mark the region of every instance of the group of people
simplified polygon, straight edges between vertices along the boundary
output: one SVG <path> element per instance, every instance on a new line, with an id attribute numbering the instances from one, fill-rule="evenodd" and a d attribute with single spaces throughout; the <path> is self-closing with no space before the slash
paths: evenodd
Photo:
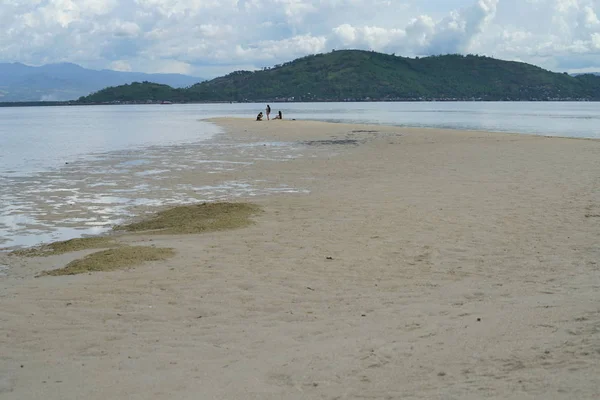
<path id="1" fill-rule="evenodd" d="M 270 120 L 270 116 L 271 110 L 270 105 L 267 105 L 266 110 L 266 114 L 267 120 Z M 262 121 L 263 119 L 263 113 L 262 111 L 257 115 L 256 120 L 258 121 Z M 282 119 L 282 112 L 278 110 L 278 114 L 273 118 L 276 119 Z"/>

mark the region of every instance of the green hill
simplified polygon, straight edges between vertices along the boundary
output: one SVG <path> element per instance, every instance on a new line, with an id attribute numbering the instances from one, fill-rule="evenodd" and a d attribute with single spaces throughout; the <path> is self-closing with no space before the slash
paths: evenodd
<path id="1" fill-rule="evenodd" d="M 172 101 L 185 102 L 185 95 L 183 89 L 175 89 L 167 85 L 148 82 L 132 82 L 134 83 L 113 87 L 109 87 L 85 97 L 81 97 L 78 101 L 83 102 L 149 102 Z"/>
<path id="2" fill-rule="evenodd" d="M 124 101 L 139 102 L 164 100 L 176 102 L 243 101 L 353 101 L 388 100 L 600 100 L 600 77 L 589 75 L 571 76 L 565 73 L 554 73 L 532 65 L 473 55 L 447 55 L 418 58 L 408 58 L 368 51 L 345 50 L 309 56 L 259 71 L 238 71 L 212 80 L 199 83 L 185 89 L 173 89 L 168 86 L 149 83 L 138 83 L 105 89 L 79 100 L 86 103 Z"/>

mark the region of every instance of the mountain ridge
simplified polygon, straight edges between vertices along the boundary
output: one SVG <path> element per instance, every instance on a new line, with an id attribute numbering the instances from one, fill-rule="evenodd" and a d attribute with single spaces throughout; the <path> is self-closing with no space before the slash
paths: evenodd
<path id="1" fill-rule="evenodd" d="M 18 62 L 13 63 L 0 63 L 0 102 L 69 101 L 85 96 L 109 86 L 121 85 L 137 81 L 154 81 L 176 87 L 187 87 L 199 82 L 204 79 L 181 74 L 151 74 L 110 70 L 106 69 L 100 70 L 87 69 L 77 64 L 67 62 L 61 63 L 46 64 L 41 66 L 31 66 Z"/>

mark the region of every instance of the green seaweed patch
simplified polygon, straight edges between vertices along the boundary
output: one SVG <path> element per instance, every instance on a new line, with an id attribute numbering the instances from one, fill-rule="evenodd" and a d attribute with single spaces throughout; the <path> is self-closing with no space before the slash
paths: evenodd
<path id="1" fill-rule="evenodd" d="M 244 227 L 253 223 L 250 217 L 260 211 L 260 206 L 248 203 L 237 203 L 220 202 L 216 203 L 205 203 L 175 207 L 158 213 L 153 218 L 125 225 L 116 226 L 114 230 L 122 230 L 130 232 L 148 232 L 164 234 L 191 234 L 232 229 Z"/>
<path id="2" fill-rule="evenodd" d="M 125 246 L 120 248 L 109 249 L 93 253 L 81 259 L 75 260 L 67 264 L 64 268 L 44 272 L 39 276 L 57 276 L 72 275 L 97 271 L 111 271 L 130 267 L 141 264 L 148 261 L 155 261 L 164 260 L 175 255 L 173 248 L 160 248 L 144 246 Z"/>
<path id="3" fill-rule="evenodd" d="M 104 248 L 118 246 L 111 237 L 87 237 L 85 238 L 77 238 L 64 241 L 55 242 L 28 249 L 18 250 L 11 252 L 12 255 L 32 257 L 57 255 L 77 251 L 89 249 Z"/>

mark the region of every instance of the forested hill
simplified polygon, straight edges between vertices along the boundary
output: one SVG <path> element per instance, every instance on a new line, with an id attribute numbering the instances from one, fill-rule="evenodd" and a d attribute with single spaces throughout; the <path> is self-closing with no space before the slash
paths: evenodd
<path id="1" fill-rule="evenodd" d="M 105 89 L 79 100 L 83 103 L 168 101 L 177 102 L 229 101 L 353 101 L 388 100 L 600 100 L 600 77 L 592 75 L 571 76 L 565 73 L 554 73 L 532 65 L 473 55 L 447 55 L 418 58 L 408 58 L 368 51 L 346 50 L 309 56 L 259 71 L 238 71 L 212 80 L 199 83 L 185 89 L 173 89 L 168 86 L 149 83 L 127 85 Z"/>

